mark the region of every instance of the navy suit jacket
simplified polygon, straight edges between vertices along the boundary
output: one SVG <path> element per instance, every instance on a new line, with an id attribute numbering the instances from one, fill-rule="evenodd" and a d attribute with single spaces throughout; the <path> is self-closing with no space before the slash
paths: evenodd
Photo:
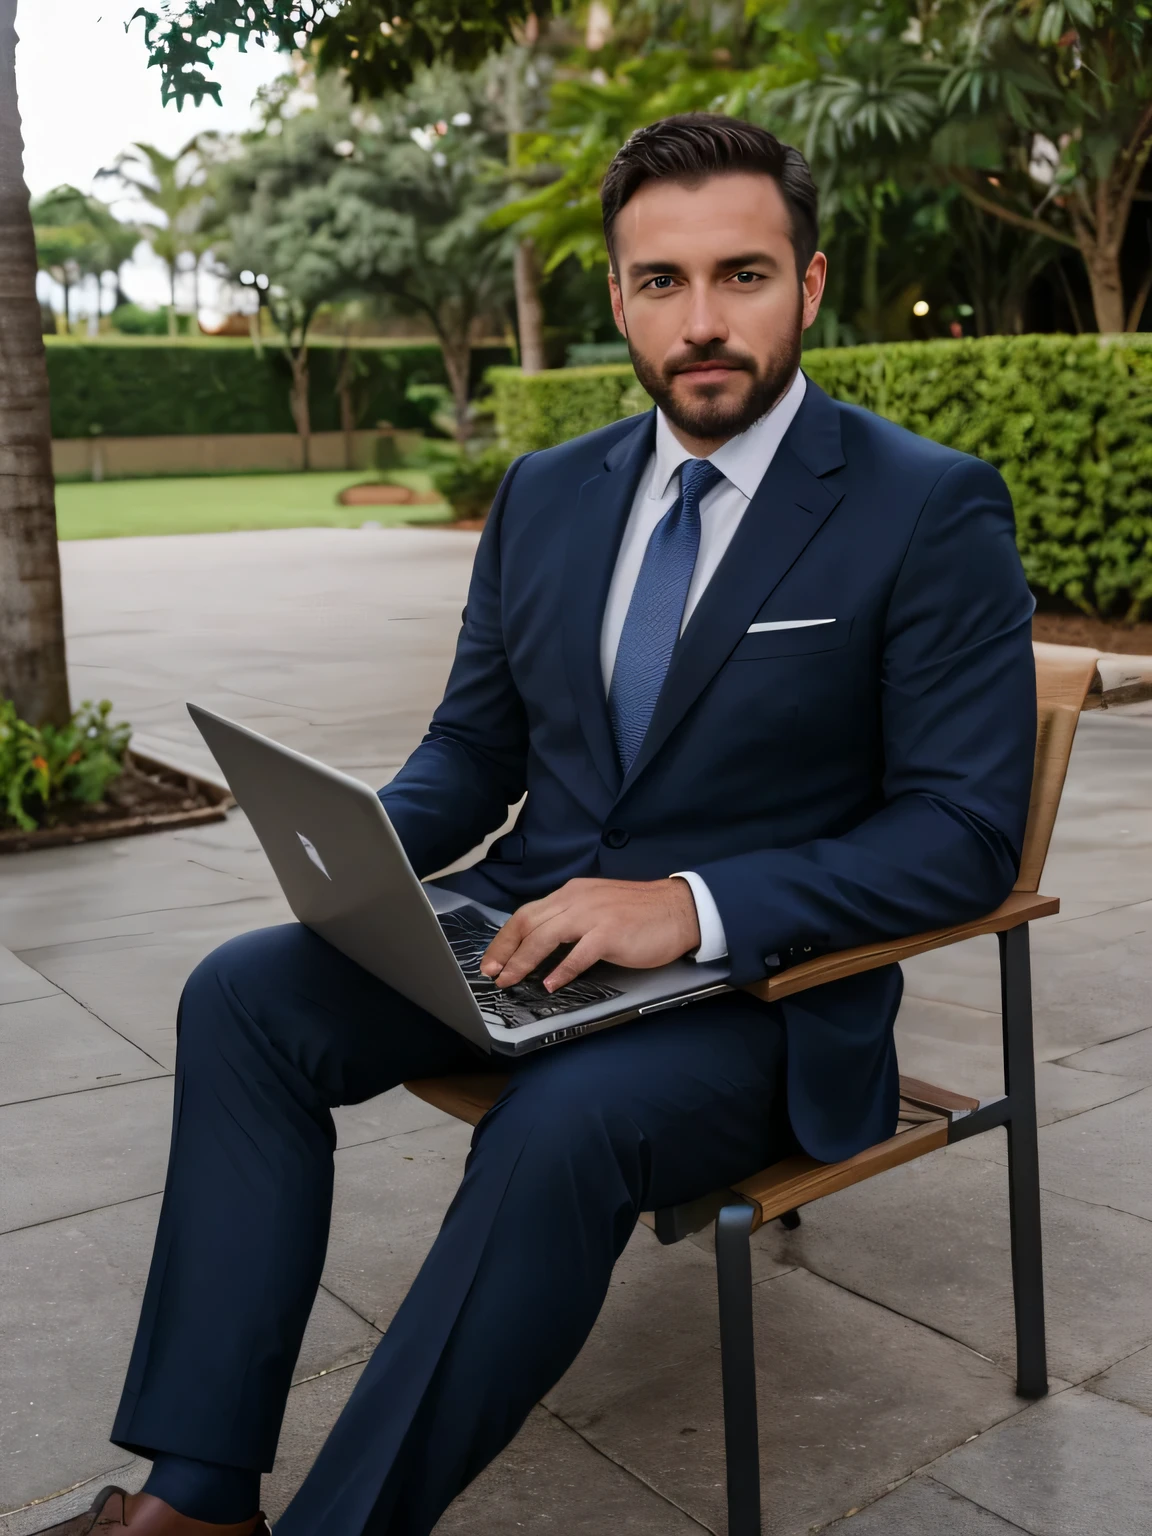
<path id="1" fill-rule="evenodd" d="M 996 908 L 1014 884 L 1026 821 L 1033 765 L 1036 699 L 1030 624 L 1033 605 L 1016 550 L 1011 499 L 996 469 L 831 399 L 809 380 L 803 403 L 676 647 L 642 750 L 625 776 L 616 757 L 600 668 L 599 637 L 608 587 L 636 488 L 654 445 L 654 412 L 517 459 L 509 469 L 481 537 L 450 682 L 425 739 L 381 796 L 416 870 L 422 877 L 454 861 L 504 821 L 509 805 L 528 795 L 515 827 L 480 862 L 447 883 L 505 911 L 585 876 L 646 880 L 696 869 L 712 891 L 727 935 L 733 984 L 747 984 L 813 954 L 957 923 Z M 789 1114 L 802 1147 L 824 1161 L 843 1158 L 895 1131 L 899 1083 L 892 1032 L 903 980 L 894 965 L 810 990 L 785 1000 Z M 747 633 L 755 622 L 833 618 L 822 626 Z"/>

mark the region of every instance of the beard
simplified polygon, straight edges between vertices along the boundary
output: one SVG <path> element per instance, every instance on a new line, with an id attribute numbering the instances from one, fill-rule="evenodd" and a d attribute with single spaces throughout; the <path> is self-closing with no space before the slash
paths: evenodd
<path id="1" fill-rule="evenodd" d="M 628 338 L 629 355 L 639 382 L 674 426 L 687 436 L 703 439 L 729 439 L 747 430 L 780 400 L 800 364 L 802 348 L 801 312 L 799 305 L 795 326 L 768 358 L 759 360 L 745 353 L 735 351 L 718 341 L 684 349 L 659 368 L 642 355 Z M 741 399 L 725 398 L 726 388 L 722 384 L 697 388 L 694 399 L 686 402 L 673 395 L 675 377 L 691 365 L 718 361 L 747 374 L 751 380 Z"/>

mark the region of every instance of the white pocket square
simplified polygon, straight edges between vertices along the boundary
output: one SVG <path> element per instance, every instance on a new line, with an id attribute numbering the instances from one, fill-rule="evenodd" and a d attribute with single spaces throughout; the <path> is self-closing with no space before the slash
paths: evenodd
<path id="1" fill-rule="evenodd" d="M 823 619 L 810 619 L 790 621 L 774 621 L 754 623 L 748 628 L 747 633 L 751 634 L 794 629 L 831 624 L 837 622 L 832 617 Z"/>

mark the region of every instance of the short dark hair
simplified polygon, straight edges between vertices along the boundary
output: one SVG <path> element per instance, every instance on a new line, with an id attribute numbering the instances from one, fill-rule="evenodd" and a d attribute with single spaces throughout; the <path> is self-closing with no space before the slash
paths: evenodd
<path id="1" fill-rule="evenodd" d="M 718 114 L 690 113 L 671 116 L 633 132 L 615 155 L 602 181 L 601 194 L 605 239 L 612 255 L 612 230 L 619 212 L 645 183 L 661 178 L 694 184 L 713 175 L 729 173 L 760 173 L 776 180 L 791 217 L 791 237 L 798 273 L 802 279 L 818 243 L 818 193 L 807 162 L 799 150 L 783 143 L 769 131 L 746 121 Z"/>

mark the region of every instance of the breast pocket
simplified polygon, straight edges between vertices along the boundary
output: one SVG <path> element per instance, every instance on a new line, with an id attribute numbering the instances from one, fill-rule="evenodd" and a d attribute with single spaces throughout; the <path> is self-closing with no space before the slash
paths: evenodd
<path id="1" fill-rule="evenodd" d="M 731 661 L 757 661 L 811 654 L 839 649 L 848 641 L 853 620 L 841 618 L 829 622 L 813 623 L 782 628 L 759 628 L 754 625 L 736 646 L 730 657 Z"/>

